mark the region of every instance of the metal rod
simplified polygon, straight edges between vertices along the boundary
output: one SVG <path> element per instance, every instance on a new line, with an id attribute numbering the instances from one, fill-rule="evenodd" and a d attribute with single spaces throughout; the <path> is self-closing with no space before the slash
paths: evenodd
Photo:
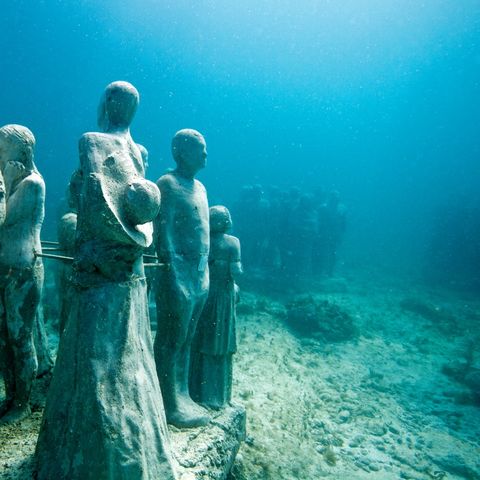
<path id="1" fill-rule="evenodd" d="M 47 245 L 58 246 L 60 242 L 54 241 L 41 240 L 41 243 Z"/>
<path id="2" fill-rule="evenodd" d="M 65 249 L 53 247 L 42 247 L 42 252 L 48 251 L 52 252 L 57 251 L 61 252 L 66 250 Z"/>
<path id="3" fill-rule="evenodd" d="M 52 254 L 35 253 L 36 256 L 39 257 L 53 259 L 64 261 L 71 262 L 73 261 L 73 257 L 64 256 Z"/>
<path id="4" fill-rule="evenodd" d="M 155 255 L 144 254 L 143 257 L 146 258 L 151 259 L 155 259 L 155 260 L 159 258 Z"/>
<path id="5" fill-rule="evenodd" d="M 52 254 L 36 253 L 35 255 L 38 257 L 53 259 L 70 262 L 74 261 L 73 257 Z M 144 263 L 144 267 L 150 268 L 153 267 L 164 267 L 168 265 L 169 264 L 163 263 Z"/>

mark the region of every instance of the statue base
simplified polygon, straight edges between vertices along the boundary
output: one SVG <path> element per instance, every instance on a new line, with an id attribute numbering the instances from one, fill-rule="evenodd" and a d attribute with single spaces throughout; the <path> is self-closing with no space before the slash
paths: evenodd
<path id="1" fill-rule="evenodd" d="M 241 443 L 245 439 L 246 431 L 246 413 L 243 406 L 234 403 L 219 411 L 209 410 L 213 418 L 207 426 L 188 429 L 179 429 L 169 426 L 172 449 L 177 462 L 180 480 L 225 480 L 230 472 Z"/>

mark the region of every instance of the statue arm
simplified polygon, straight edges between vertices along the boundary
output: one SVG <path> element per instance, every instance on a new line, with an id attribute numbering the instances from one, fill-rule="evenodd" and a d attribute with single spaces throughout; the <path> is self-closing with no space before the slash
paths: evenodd
<path id="1" fill-rule="evenodd" d="M 230 264 L 230 270 L 234 281 L 237 281 L 239 277 L 243 274 L 243 270 L 241 260 L 241 249 L 239 240 L 235 237 L 231 237 L 232 239 L 231 247 Z"/>
<path id="2" fill-rule="evenodd" d="M 168 262 L 171 260 L 171 255 L 175 250 L 172 239 L 172 230 L 174 227 L 175 207 L 173 187 L 170 179 L 166 177 L 161 177 L 157 183 L 161 194 L 161 203 L 160 210 L 154 221 L 154 242 L 157 255 L 160 260 Z"/>
<path id="3" fill-rule="evenodd" d="M 45 197 L 45 187 L 43 179 L 27 177 L 22 182 L 15 192 L 7 200 L 7 215 L 5 221 L 4 226 L 9 226 L 31 218 L 33 223 L 41 222 L 42 218 L 35 218 L 38 216 L 43 217 L 43 212 Z M 41 206 L 40 215 L 35 215 Z"/>

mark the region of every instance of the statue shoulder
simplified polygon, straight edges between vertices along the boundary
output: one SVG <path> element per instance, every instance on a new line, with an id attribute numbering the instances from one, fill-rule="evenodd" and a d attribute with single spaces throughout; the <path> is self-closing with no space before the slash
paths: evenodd
<path id="1" fill-rule="evenodd" d="M 172 189 L 178 185 L 178 181 L 175 176 L 171 173 L 170 172 L 163 175 L 158 179 L 156 183 L 161 192 L 163 191 Z"/>
<path id="2" fill-rule="evenodd" d="M 194 179 L 194 182 L 195 188 L 201 190 L 201 191 L 206 193 L 206 190 L 204 185 L 203 184 L 203 183 L 196 179 Z"/>
<path id="3" fill-rule="evenodd" d="M 240 242 L 238 238 L 232 235 L 226 234 L 225 233 L 224 238 L 225 242 L 232 254 L 237 254 L 240 250 Z"/>
<path id="4" fill-rule="evenodd" d="M 43 178 L 40 174 L 36 172 L 32 172 L 31 174 L 26 177 L 22 182 L 22 188 L 28 188 L 29 190 L 41 193 L 45 192 L 45 183 Z"/>
<path id="5" fill-rule="evenodd" d="M 79 144 L 80 149 L 92 146 L 105 141 L 105 140 L 109 139 L 109 135 L 101 132 L 86 132 L 80 137 Z"/>

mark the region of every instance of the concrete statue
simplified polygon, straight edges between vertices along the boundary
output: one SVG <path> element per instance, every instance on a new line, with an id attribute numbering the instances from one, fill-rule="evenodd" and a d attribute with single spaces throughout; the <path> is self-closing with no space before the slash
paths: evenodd
<path id="1" fill-rule="evenodd" d="M 238 288 L 235 281 L 242 272 L 240 253 L 240 244 L 238 238 L 228 234 L 232 224 L 231 218 L 228 209 L 222 206 L 215 206 L 210 208 L 210 252 L 209 257 L 210 287 L 207 301 L 198 324 L 192 349 L 192 355 L 190 383 L 193 399 L 212 408 L 222 408 L 231 401 L 232 376 L 232 357 L 236 350 L 236 333 L 235 329 L 236 311 L 236 301 L 238 293 Z"/>
<path id="2" fill-rule="evenodd" d="M 207 197 L 204 185 L 194 178 L 198 171 L 205 167 L 207 154 L 205 140 L 199 132 L 189 129 L 178 131 L 172 141 L 172 154 L 177 166 L 176 169 L 162 176 L 157 182 L 162 198 L 161 209 L 154 222 L 155 245 L 159 261 L 165 265 L 158 270 L 155 292 L 157 308 L 157 331 L 154 345 L 156 365 L 162 391 L 168 423 L 180 427 L 192 427 L 204 425 L 210 420 L 205 410 L 192 400 L 189 391 L 189 369 L 191 346 L 196 326 L 208 294 L 209 214 Z"/>
<path id="3" fill-rule="evenodd" d="M 76 175 L 80 190 L 72 275 L 73 295 L 68 318 L 61 339 L 36 450 L 38 480 L 82 479 L 169 480 L 176 479 L 162 399 L 153 356 L 153 348 L 149 325 L 145 277 L 142 256 L 144 250 L 152 241 L 153 227 L 151 221 L 157 214 L 161 195 L 155 184 L 144 179 L 144 169 L 140 150 L 131 137 L 129 127 L 137 108 L 139 97 L 135 88 L 127 82 L 115 82 L 107 86 L 99 108 L 99 125 L 101 133 L 85 133 L 79 141 L 80 167 Z"/>
<path id="4" fill-rule="evenodd" d="M 45 184 L 34 163 L 35 138 L 30 130 L 20 125 L 6 125 L 0 129 L 0 168 L 5 182 L 1 187 L 0 219 L 3 223 L 0 228 L 0 362 L 5 383 L 6 400 L 0 407 L 0 422 L 5 423 L 19 421 L 30 414 L 29 402 L 33 381 L 36 375 L 38 365 L 34 342 L 34 334 L 43 283 L 43 263 L 34 253 L 41 253 L 40 232 L 44 216 Z"/>

